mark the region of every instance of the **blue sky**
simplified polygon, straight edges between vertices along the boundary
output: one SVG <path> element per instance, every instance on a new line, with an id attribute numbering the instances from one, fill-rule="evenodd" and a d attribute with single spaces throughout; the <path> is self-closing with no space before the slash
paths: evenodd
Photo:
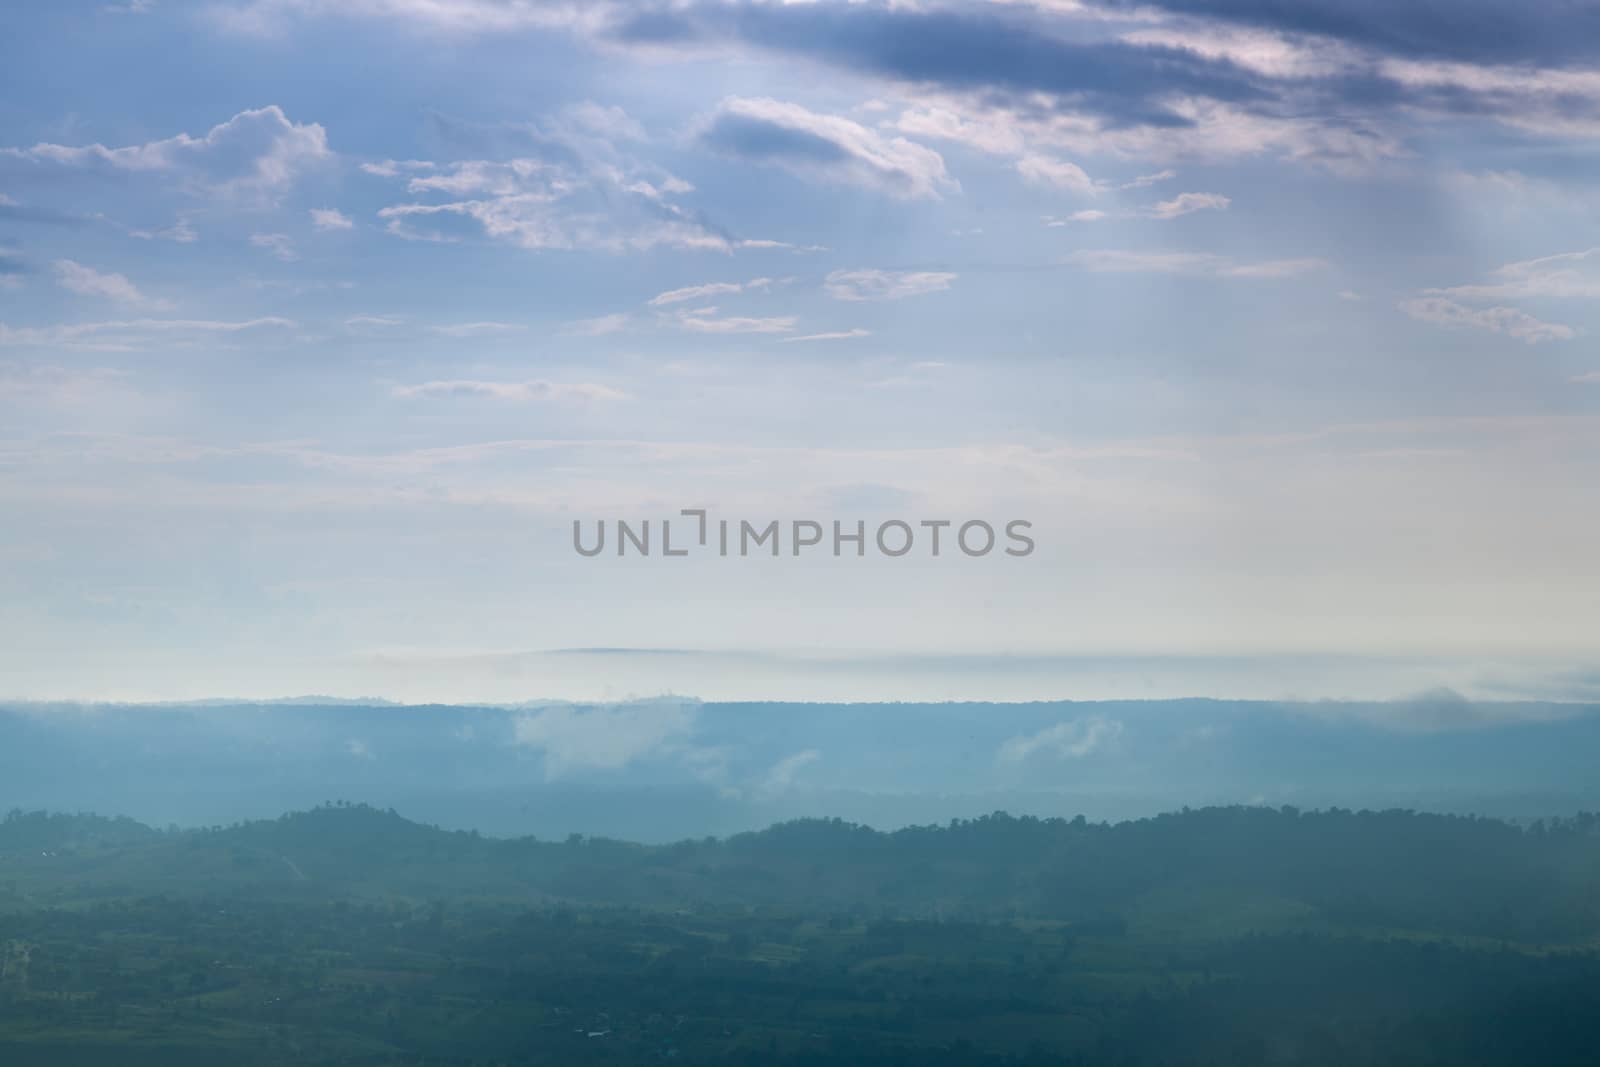
<path id="1" fill-rule="evenodd" d="M 244 0 L 21 3 L 0 18 L 0 696 L 177 698 L 315 692 L 415 699 L 498 699 L 679 690 L 720 697 L 1245 695 L 1380 696 L 1444 683 L 1468 692 L 1553 694 L 1595 660 L 1600 291 L 1600 34 L 1584 5 L 1240 0 L 630 4 L 479 0 Z M 1030 558 L 585 560 L 571 551 L 571 521 L 669 516 L 688 506 L 735 518 L 1031 520 L 1039 548 Z M 669 650 L 687 655 L 549 655 L 587 648 Z"/>

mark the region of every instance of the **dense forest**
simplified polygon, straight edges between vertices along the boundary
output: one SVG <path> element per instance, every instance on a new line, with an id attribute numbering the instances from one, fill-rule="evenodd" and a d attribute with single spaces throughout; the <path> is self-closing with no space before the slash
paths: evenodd
<path id="1" fill-rule="evenodd" d="M 1600 1036 L 1600 823 L 1593 815 L 1527 824 L 1414 813 L 1214 807 L 1119 824 L 997 815 L 887 833 L 832 820 L 793 821 L 759 833 L 654 846 L 580 837 L 548 842 L 443 831 L 365 806 L 332 804 L 275 820 L 180 832 L 91 816 L 14 812 L 0 824 L 0 1061 L 8 1065 L 145 1064 L 528 1064 L 696 1062 L 807 1064 L 1591 1064 Z"/>

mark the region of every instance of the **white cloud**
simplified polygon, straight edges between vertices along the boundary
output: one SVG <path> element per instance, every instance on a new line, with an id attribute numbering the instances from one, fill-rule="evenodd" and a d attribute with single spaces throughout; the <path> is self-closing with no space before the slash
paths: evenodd
<path id="1" fill-rule="evenodd" d="M 791 251 L 797 253 L 814 253 L 830 251 L 827 246 L 812 244 L 799 245 L 793 243 L 769 239 L 744 239 L 736 242 L 736 247 L 743 249 L 755 249 L 764 250 L 771 249 Z"/>
<path id="2" fill-rule="evenodd" d="M 522 331 L 527 327 L 519 324 L 491 321 L 480 321 L 464 323 L 440 325 L 432 327 L 433 332 L 443 335 L 458 338 L 494 335 Z"/>
<path id="3" fill-rule="evenodd" d="M 680 311 L 672 320 L 680 327 L 694 332 L 716 334 L 749 333 L 783 333 L 793 330 L 798 320 L 793 316 L 757 317 L 724 317 L 719 315 L 719 308 L 710 306 L 697 309 Z"/>
<path id="4" fill-rule="evenodd" d="M 442 380 L 395 387 L 392 394 L 402 398 L 481 397 L 505 401 L 525 402 L 532 401 L 581 402 L 625 399 L 627 394 L 607 386 L 591 383 L 566 383 L 537 380 L 513 382 L 497 382 L 477 380 Z"/>
<path id="5" fill-rule="evenodd" d="M 1272 31 L 1231 27 L 1188 25 L 1174 28 L 1162 27 L 1137 30 L 1123 35 L 1123 40 L 1136 45 L 1186 51 L 1210 60 L 1221 60 L 1271 78 L 1311 78 L 1332 76 L 1351 69 L 1365 61 L 1356 50 L 1332 38 L 1305 36 L 1296 40 Z"/>
<path id="6" fill-rule="evenodd" d="M 791 788 L 798 773 L 806 767 L 820 760 L 821 754 L 817 749 L 806 749 L 794 753 L 780 760 L 770 769 L 761 782 L 761 788 L 764 792 L 773 793 L 784 792 Z"/>
<path id="7" fill-rule="evenodd" d="M 1115 741 L 1124 731 L 1120 721 L 1099 716 L 1089 716 L 1056 724 L 1031 735 L 1020 735 L 1009 739 L 1002 744 L 997 753 L 997 760 L 1006 763 L 1019 763 L 1038 753 L 1050 755 L 1060 758 L 1084 758 Z"/>
<path id="8" fill-rule="evenodd" d="M 0 345 L 84 348 L 103 350 L 131 350 L 150 340 L 150 334 L 172 339 L 184 335 L 206 335 L 231 334 L 266 328 L 293 328 L 296 324 L 291 320 L 275 316 L 242 321 L 146 319 L 83 323 L 50 327 L 29 327 L 14 329 L 0 321 Z"/>
<path id="9" fill-rule="evenodd" d="M 286 262 L 295 262 L 299 257 L 292 240 L 288 235 L 280 233 L 257 233 L 250 237 L 251 244 L 268 251 L 279 260 Z"/>
<path id="10" fill-rule="evenodd" d="M 420 172 L 434 169 L 437 165 L 431 161 L 419 160 L 402 161 L 390 159 L 377 162 L 365 162 L 359 165 L 362 171 L 371 175 L 382 177 L 395 177 L 404 172 Z"/>
<path id="11" fill-rule="evenodd" d="M 100 144 L 75 147 L 41 142 L 29 148 L 0 148 L 0 163 L 9 168 L 65 167 L 113 175 L 140 173 L 175 176 L 190 192 L 224 196 L 254 196 L 275 200 L 308 168 L 332 157 L 324 128 L 317 124 L 295 124 L 275 105 L 239 113 L 198 138 L 182 133 L 168 139 L 112 149 Z"/>
<path id="12" fill-rule="evenodd" d="M 1089 223 L 1101 221 L 1111 217 L 1106 211 L 1095 209 L 1085 209 L 1071 213 L 1065 217 L 1060 217 L 1049 215 L 1043 217 L 1047 227 L 1055 228 L 1064 227 L 1077 223 Z"/>
<path id="13" fill-rule="evenodd" d="M 527 714 L 517 719 L 514 736 L 517 744 L 543 752 L 547 777 L 555 778 L 579 770 L 617 770 L 644 759 L 686 753 L 699 711 L 694 705 L 662 701 L 589 708 L 558 706 Z"/>
<path id="14" fill-rule="evenodd" d="M 0 399 L 20 398 L 30 401 L 40 400 L 70 404 L 88 400 L 114 386 L 125 376 L 124 372 L 108 368 L 83 369 L 41 364 L 24 364 L 0 361 Z"/>
<path id="15" fill-rule="evenodd" d="M 125 276 L 119 273 L 101 272 L 72 260 L 60 259 L 53 264 L 58 283 L 65 289 L 81 295 L 103 298 L 130 305 L 165 306 L 162 301 L 149 299 Z"/>
<path id="16" fill-rule="evenodd" d="M 1050 185 L 1084 195 L 1094 195 L 1097 190 L 1096 184 L 1082 168 L 1072 163 L 1037 154 L 1027 154 L 1017 161 L 1016 168 L 1025 180 L 1038 184 Z"/>
<path id="17" fill-rule="evenodd" d="M 784 338 L 779 343 L 814 342 L 853 339 L 870 336 L 872 331 L 862 328 L 855 328 L 847 330 L 816 333 Z"/>
<path id="18" fill-rule="evenodd" d="M 950 272 L 894 271 L 875 269 L 834 270 L 824 280 L 825 291 L 835 299 L 850 301 L 877 301 L 897 299 L 947 290 L 958 275 Z"/>
<path id="19" fill-rule="evenodd" d="M 198 235 L 187 217 L 180 215 L 171 227 L 157 230 L 147 229 L 129 229 L 129 236 L 143 240 L 168 240 L 182 244 L 189 244 L 198 241 Z"/>
<path id="20" fill-rule="evenodd" d="M 326 231 L 333 230 L 348 230 L 354 228 L 354 221 L 336 209 L 321 208 L 323 209 L 310 209 L 310 214 L 313 224 L 317 229 Z"/>
<path id="21" fill-rule="evenodd" d="M 760 289 L 770 287 L 772 279 L 767 278 L 759 278 L 746 282 L 718 282 L 680 288 L 659 293 L 648 301 L 651 306 L 663 306 L 686 301 L 698 300 L 716 295 L 737 293 L 752 289 Z"/>
<path id="22" fill-rule="evenodd" d="M 1205 210 L 1225 210 L 1232 202 L 1227 196 L 1213 193 L 1186 192 L 1168 200 L 1159 202 L 1149 211 L 1152 216 L 1159 219 L 1170 219 L 1194 212 Z"/>
<path id="23" fill-rule="evenodd" d="M 1442 297 L 1423 297 L 1400 302 L 1399 308 L 1414 319 L 1450 328 L 1469 327 L 1507 335 L 1528 344 L 1554 340 L 1566 340 L 1576 336 L 1576 331 L 1569 326 L 1544 322 L 1518 309 L 1504 306 L 1473 308 Z"/>
<path id="24" fill-rule="evenodd" d="M 276 34 L 286 29 L 294 20 L 322 17 L 360 17 L 391 20 L 429 30 L 463 34 L 497 33 L 519 30 L 598 26 L 611 7 L 600 0 L 592 3 L 541 2 L 537 0 L 242 0 L 219 4 L 210 10 L 211 17 L 224 27 L 235 32 L 254 34 Z"/>
<path id="25" fill-rule="evenodd" d="M 1155 184 L 1176 178 L 1178 171 L 1171 169 L 1167 169 L 1147 175 L 1141 175 L 1121 184 L 1119 188 L 1126 190 L 1147 188 Z"/>
<path id="26" fill-rule="evenodd" d="M 722 152 L 753 162 L 774 165 L 813 180 L 871 188 L 907 199 L 939 199 L 944 192 L 959 190 L 959 185 L 947 172 L 940 153 L 902 137 L 888 137 L 845 117 L 816 113 L 796 104 L 765 98 L 729 98 L 701 130 L 701 141 Z"/>
<path id="27" fill-rule="evenodd" d="M 618 332 L 627 328 L 629 321 L 629 315 L 625 313 L 615 313 L 586 319 L 575 320 L 567 324 L 564 332 L 581 336 L 600 336 Z"/>
<path id="28" fill-rule="evenodd" d="M 1487 284 L 1428 289 L 1429 294 L 1470 301 L 1514 300 L 1532 298 L 1600 299 L 1600 247 L 1586 250 L 1549 256 L 1505 265 L 1491 272 L 1495 280 Z"/>
<path id="29" fill-rule="evenodd" d="M 610 159 L 588 158 L 576 165 L 532 159 L 501 161 L 469 160 L 449 164 L 407 180 L 408 192 L 419 195 L 439 194 L 464 198 L 442 203 L 420 202 L 388 206 L 377 212 L 391 234 L 413 240 L 452 242 L 477 232 L 531 250 L 641 251 L 661 247 L 730 252 L 729 238 L 707 227 L 698 217 L 670 200 L 686 186 L 671 180 L 646 181 L 639 165 L 620 166 Z M 587 151 L 590 146 L 569 146 L 575 151 Z"/>
<path id="30" fill-rule="evenodd" d="M 1081 250 L 1068 256 L 1067 261 L 1097 273 L 1153 273 L 1238 278 L 1265 279 L 1293 277 L 1327 267 L 1326 261 L 1314 258 L 1301 258 L 1260 261 L 1241 264 L 1224 257 L 1208 253 L 1168 252 L 1153 252 L 1107 249 L 1103 250 Z"/>

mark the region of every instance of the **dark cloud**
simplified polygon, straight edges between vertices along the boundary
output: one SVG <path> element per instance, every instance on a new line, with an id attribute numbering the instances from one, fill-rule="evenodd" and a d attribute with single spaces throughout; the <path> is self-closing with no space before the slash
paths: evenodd
<path id="1" fill-rule="evenodd" d="M 718 116 L 702 135 L 701 140 L 707 146 L 727 153 L 760 161 L 779 162 L 787 161 L 823 164 L 844 162 L 850 155 L 841 145 L 818 134 L 781 125 L 756 116 L 725 113 Z"/>
<path id="2" fill-rule="evenodd" d="M 1148 23 L 1064 19 L 1024 8 L 993 6 L 985 11 L 893 8 L 870 4 L 825 3 L 789 5 L 717 3 L 635 11 L 612 26 L 608 34 L 617 42 L 663 47 L 720 46 L 735 42 L 909 85 L 969 94 L 981 101 L 1044 118 L 1056 110 L 1092 115 L 1108 128 L 1181 128 L 1194 123 L 1171 108 L 1174 98 L 1205 98 L 1257 115 L 1310 122 L 1360 133 L 1374 120 L 1394 118 L 1407 108 L 1483 118 L 1591 119 L 1600 116 L 1600 103 L 1591 95 L 1546 85 L 1514 87 L 1398 80 L 1378 63 L 1384 56 L 1514 64 L 1530 75 L 1542 66 L 1600 60 L 1600 3 L 1537 4 L 1462 0 L 1403 3 L 1373 0 L 1159 0 L 1169 16 L 1170 41 L 1125 41 L 1122 31 Z M 1318 70 L 1272 73 L 1182 45 L 1184 32 L 1222 25 L 1334 37 L 1356 47 Z M 827 145 L 786 135 L 764 143 L 767 152 L 825 152 Z M 762 150 L 767 131 L 730 127 L 717 132 L 751 152 Z M 1109 11 L 1151 10 L 1146 0 L 1095 0 Z"/>
<path id="3" fill-rule="evenodd" d="M 1155 7 L 1175 14 L 1220 20 L 1260 29 L 1327 36 L 1393 56 L 1497 64 L 1556 66 L 1593 66 L 1600 57 L 1600 5 L 1591 0 L 1153 0 L 1095 0 L 1105 10 L 1128 12 Z"/>
<path id="4" fill-rule="evenodd" d="M 1130 45 L 1115 40 L 1075 41 L 1057 35 L 1054 22 L 1014 13 L 964 14 L 881 9 L 854 5 L 817 4 L 775 7 L 715 5 L 636 14 L 613 29 L 613 37 L 628 44 L 671 44 L 732 40 L 904 82 L 962 90 L 992 90 L 1018 94 L 1041 91 L 1067 96 L 1115 124 L 1182 125 L 1187 123 L 1158 102 L 1171 94 L 1191 94 L 1236 103 L 1267 100 L 1270 96 L 1250 73 L 1226 61 L 1211 60 L 1180 50 Z"/>

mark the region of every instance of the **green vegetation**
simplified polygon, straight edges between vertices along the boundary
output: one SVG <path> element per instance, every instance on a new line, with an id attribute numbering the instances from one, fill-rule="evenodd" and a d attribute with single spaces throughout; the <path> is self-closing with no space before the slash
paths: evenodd
<path id="1" fill-rule="evenodd" d="M 701 1062 L 781 1064 L 1590 1064 L 1600 1038 L 1600 821 L 1590 816 L 1531 826 L 1417 814 L 1215 808 L 1114 825 L 1000 816 L 885 834 L 833 821 L 803 821 L 740 837 L 649 847 L 604 840 L 497 840 L 429 828 L 371 808 L 334 805 L 277 820 L 201 831 L 156 831 L 122 819 L 15 813 L 0 824 L 0 1063 L 11 1065 L 413 1064 L 446 1065 Z"/>

